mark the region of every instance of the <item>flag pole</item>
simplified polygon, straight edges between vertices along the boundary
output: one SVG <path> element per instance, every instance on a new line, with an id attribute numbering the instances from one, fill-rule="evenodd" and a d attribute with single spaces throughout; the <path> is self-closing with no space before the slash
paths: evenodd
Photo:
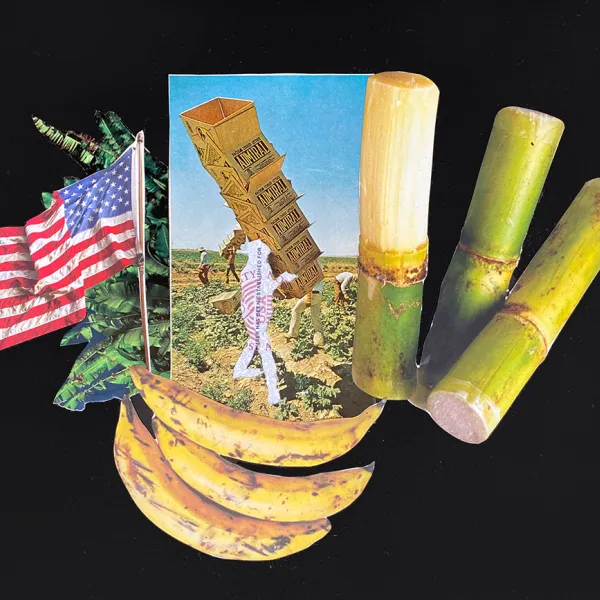
<path id="1" fill-rule="evenodd" d="M 151 371 L 150 346 L 147 311 L 146 294 L 145 263 L 145 182 L 144 143 L 144 134 L 141 130 L 136 137 L 137 166 L 138 184 L 138 229 L 136 240 L 138 247 L 139 257 L 138 268 L 139 280 L 140 302 L 141 321 L 145 363 L 148 370 Z"/>

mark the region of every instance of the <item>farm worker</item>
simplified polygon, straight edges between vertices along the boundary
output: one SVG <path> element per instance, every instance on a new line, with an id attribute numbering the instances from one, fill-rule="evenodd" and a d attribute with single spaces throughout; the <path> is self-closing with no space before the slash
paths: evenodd
<path id="1" fill-rule="evenodd" d="M 305 309 L 310 308 L 312 323 L 314 331 L 313 340 L 314 345 L 318 348 L 323 347 L 324 343 L 323 331 L 321 317 L 321 301 L 323 289 L 323 281 L 321 280 L 308 294 L 298 300 L 291 311 L 291 319 L 288 333 L 285 338 L 288 340 L 297 339 L 299 333 L 301 317 Z"/>
<path id="2" fill-rule="evenodd" d="M 342 272 L 335 276 L 333 281 L 334 293 L 334 304 L 344 306 L 347 300 L 345 293 L 350 283 L 357 281 L 358 277 L 357 275 L 349 272 Z"/>
<path id="3" fill-rule="evenodd" d="M 239 282 L 240 280 L 235 270 L 235 262 L 236 250 L 233 246 L 228 253 L 227 258 L 226 281 L 226 283 L 229 283 L 229 278 L 230 272 L 235 279 Z"/>
<path id="4" fill-rule="evenodd" d="M 209 285 L 209 281 L 208 276 L 210 269 L 210 257 L 208 253 L 203 246 L 199 248 L 200 256 L 199 279 L 205 285 Z"/>

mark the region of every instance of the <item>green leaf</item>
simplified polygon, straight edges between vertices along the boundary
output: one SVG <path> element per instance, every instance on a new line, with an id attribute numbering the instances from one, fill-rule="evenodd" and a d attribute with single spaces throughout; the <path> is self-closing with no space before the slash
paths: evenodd
<path id="1" fill-rule="evenodd" d="M 76 361 L 69 376 L 56 395 L 54 403 L 71 410 L 82 410 L 86 403 L 92 401 L 105 401 L 118 396 L 111 396 L 111 386 L 125 386 L 129 391 L 136 392 L 127 369 L 134 364 L 144 364 L 142 354 L 143 342 L 141 325 L 114 334 L 99 342 L 89 344 Z M 149 324 L 150 347 L 160 349 L 165 347 L 165 340 L 169 338 L 169 320 Z M 122 389 L 118 388 L 113 393 L 121 394 Z M 93 399 L 100 394 L 102 400 Z"/>
<path id="2" fill-rule="evenodd" d="M 118 115 L 111 111 L 104 113 L 97 111 L 96 116 L 98 126 L 103 135 L 103 141 L 117 154 L 122 153 L 126 147 L 130 145 L 134 142 L 135 138 L 133 134 L 124 124 Z"/>
<path id="3" fill-rule="evenodd" d="M 103 315 L 97 315 L 88 311 L 86 319 L 68 331 L 63 337 L 61 341 L 61 346 L 71 345 L 79 343 L 85 343 L 91 340 L 95 332 L 96 333 L 106 336 L 114 335 L 136 326 L 140 321 L 140 317 L 138 314 L 126 315 L 115 318 L 107 318 Z"/>
<path id="4" fill-rule="evenodd" d="M 150 246 L 153 253 L 163 264 L 168 265 L 169 259 L 169 240 L 167 225 L 163 224 L 158 226 L 157 226 L 151 238 Z"/>
<path id="5" fill-rule="evenodd" d="M 63 187 L 66 187 L 75 183 L 81 180 L 79 178 L 71 176 L 69 176 L 63 178 Z"/>
<path id="6" fill-rule="evenodd" d="M 112 345 L 128 354 L 132 353 L 132 351 L 142 349 L 143 345 L 142 327 L 140 326 L 133 328 L 115 335 L 113 340 Z M 163 340 L 168 337 L 169 331 L 169 320 L 164 320 L 148 324 L 150 344 L 153 347 L 160 347 Z"/>
<path id="7" fill-rule="evenodd" d="M 118 316 L 135 312 L 139 313 L 140 308 L 139 290 L 136 279 L 135 283 L 119 282 L 114 283 L 109 281 L 97 285 L 86 292 L 86 305 L 91 307 L 94 312 L 110 316 Z M 169 302 L 169 291 L 166 286 L 155 284 L 147 284 L 146 291 L 146 299 L 149 312 L 168 306 Z"/>
<path id="8" fill-rule="evenodd" d="M 127 367 L 132 364 L 144 364 L 137 266 L 127 268 L 86 292 L 87 317 L 64 335 L 61 345 L 87 343 L 55 399 L 56 403 L 72 410 L 82 410 L 88 402 L 104 401 L 121 396 L 128 391 L 134 391 Z M 144 159 L 146 174 L 146 281 L 149 328 L 153 370 L 169 377 L 170 368 L 169 303 L 168 279 L 169 267 L 168 206 L 167 202 L 168 172 L 166 165 L 157 159 L 146 149 Z M 110 166 L 134 140 L 135 136 L 118 115 L 111 111 L 95 113 L 101 136 L 98 140 L 86 134 L 59 130 L 34 117 L 34 125 L 49 141 L 65 152 L 89 174 Z M 47 209 L 52 203 L 52 193 L 42 193 L 42 202 Z M 78 180 L 74 177 L 65 178 L 65 186 Z"/>
<path id="9" fill-rule="evenodd" d="M 168 259 L 169 255 L 167 250 L 166 260 L 164 259 L 165 264 L 162 264 L 153 258 L 148 252 L 145 257 L 145 267 L 147 275 L 156 275 L 164 277 L 168 277 L 169 275 Z M 167 242 L 168 245 L 168 239 Z"/>
<path id="10" fill-rule="evenodd" d="M 100 168 L 108 167 L 119 155 L 107 154 L 101 145 L 92 138 L 83 134 L 71 131 L 63 131 L 45 123 L 44 121 L 36 117 L 33 117 L 34 124 L 40 133 L 46 137 L 51 142 L 67 154 L 76 162 L 88 173 L 94 172 Z"/>
<path id="11" fill-rule="evenodd" d="M 107 383 L 116 383 L 116 378 L 123 377 L 123 371 L 136 362 L 125 359 L 111 344 L 112 339 L 107 339 L 87 347 L 81 354 L 76 361 L 69 376 L 56 395 L 54 402 L 66 408 L 73 410 L 81 410 L 81 405 L 85 403 L 87 398 L 97 392 L 107 390 Z M 123 383 L 122 379 L 118 380 Z"/>
<path id="12" fill-rule="evenodd" d="M 53 198 L 53 194 L 49 192 L 42 192 L 42 202 L 45 208 L 50 208 Z"/>

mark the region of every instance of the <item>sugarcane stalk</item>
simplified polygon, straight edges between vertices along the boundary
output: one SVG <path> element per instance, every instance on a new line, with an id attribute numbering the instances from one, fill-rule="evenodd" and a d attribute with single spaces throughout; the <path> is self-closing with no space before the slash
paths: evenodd
<path id="1" fill-rule="evenodd" d="M 444 278 L 431 328 L 424 343 L 419 372 L 419 383 L 430 389 L 437 384 L 504 302 L 512 275 L 518 263 L 523 243 L 564 128 L 562 121 L 544 113 L 517 107 L 508 107 L 500 110 L 495 119 L 461 236 Z"/>
<path id="2" fill-rule="evenodd" d="M 363 391 L 376 398 L 405 399 L 411 395 L 416 383 L 416 355 L 419 333 L 424 279 L 426 275 L 428 250 L 427 225 L 434 136 L 439 90 L 432 81 L 422 75 L 400 72 L 387 72 L 371 76 L 367 82 L 360 166 L 360 229 L 357 307 L 352 369 L 354 382 Z"/>
<path id="3" fill-rule="evenodd" d="M 429 396 L 427 405 L 433 419 L 447 432 L 465 442 L 479 443 L 487 439 L 506 413 L 533 373 L 546 357 L 551 346 L 600 269 L 600 178 L 587 182 L 517 282 L 503 307 L 479 334 Z"/>

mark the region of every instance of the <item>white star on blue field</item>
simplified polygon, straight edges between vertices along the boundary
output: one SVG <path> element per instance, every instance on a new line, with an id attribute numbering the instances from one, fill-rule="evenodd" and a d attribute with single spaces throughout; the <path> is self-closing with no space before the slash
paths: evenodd
<path id="1" fill-rule="evenodd" d="M 113 165 L 108 168 L 93 174 L 58 191 L 63 201 L 65 209 L 65 218 L 72 237 L 83 231 L 94 228 L 100 219 L 115 217 L 132 210 L 132 185 L 131 172 L 133 156 L 133 149 L 129 148 Z"/>

